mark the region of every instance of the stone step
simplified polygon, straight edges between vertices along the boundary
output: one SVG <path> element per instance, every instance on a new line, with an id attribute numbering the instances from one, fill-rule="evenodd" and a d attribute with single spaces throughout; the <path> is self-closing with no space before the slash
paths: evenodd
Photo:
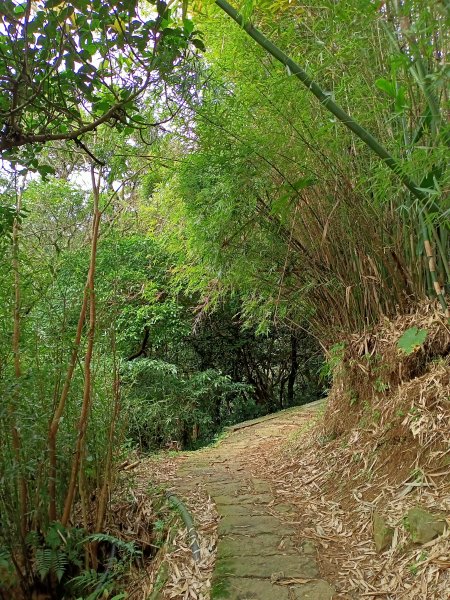
<path id="1" fill-rule="evenodd" d="M 271 533 L 277 533 L 280 535 L 289 535 L 293 533 L 292 529 L 289 525 L 282 523 L 276 518 L 269 515 L 261 516 L 251 516 L 233 515 L 223 517 L 219 523 L 218 529 L 219 535 L 230 534 L 246 534 L 255 535 Z"/>
<path id="2" fill-rule="evenodd" d="M 219 580 L 213 584 L 211 592 L 211 600 L 332 600 L 334 589 L 324 580 L 315 580 L 299 585 L 282 585 L 274 584 L 268 579 L 230 577 Z"/>
<path id="3" fill-rule="evenodd" d="M 238 557 L 237 560 L 241 560 L 247 556 L 282 555 L 298 553 L 291 538 L 280 535 L 276 533 L 270 533 L 268 534 L 261 534 L 256 536 L 240 535 L 229 535 L 221 537 L 218 546 L 218 558 L 234 557 Z M 303 553 L 310 553 L 302 550 Z"/>
<path id="4" fill-rule="evenodd" d="M 284 555 L 280 553 L 276 555 L 261 555 L 240 557 L 220 558 L 216 561 L 216 572 L 223 576 L 243 577 L 246 578 L 253 577 L 270 579 L 274 576 L 285 578 L 292 578 L 313 579 L 318 576 L 318 570 L 314 557 L 300 554 L 288 555 Z"/>

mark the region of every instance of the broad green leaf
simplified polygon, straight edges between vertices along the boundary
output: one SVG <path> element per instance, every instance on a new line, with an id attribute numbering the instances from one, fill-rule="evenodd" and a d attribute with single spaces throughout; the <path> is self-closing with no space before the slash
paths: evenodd
<path id="1" fill-rule="evenodd" d="M 55 170 L 52 166 L 48 165 L 38 165 L 37 169 L 42 178 L 45 179 L 48 175 L 52 175 L 55 174 Z"/>
<path id="2" fill-rule="evenodd" d="M 402 113 L 408 107 L 408 103 L 406 99 L 406 91 L 404 86 L 400 86 L 397 91 L 397 93 L 395 99 L 395 111 L 398 113 Z"/>
<path id="3" fill-rule="evenodd" d="M 411 328 L 407 329 L 399 339 L 397 343 L 398 348 L 403 352 L 408 355 L 410 355 L 421 347 L 427 338 L 428 332 L 426 329 L 418 329 L 416 326 Z"/>
<path id="4" fill-rule="evenodd" d="M 396 98 L 396 94 L 397 96 L 395 85 L 390 81 L 386 79 L 382 78 L 375 80 L 375 85 L 382 91 L 383 91 L 393 98 Z"/>
<path id="5" fill-rule="evenodd" d="M 194 23 L 189 19 L 184 19 L 183 22 L 183 26 L 185 31 L 188 35 L 192 33 L 194 29 Z"/>
<path id="6" fill-rule="evenodd" d="M 206 51 L 206 47 L 203 41 L 197 38 L 198 39 L 195 39 L 191 40 L 191 42 L 194 46 L 195 47 L 201 51 L 204 52 Z"/>

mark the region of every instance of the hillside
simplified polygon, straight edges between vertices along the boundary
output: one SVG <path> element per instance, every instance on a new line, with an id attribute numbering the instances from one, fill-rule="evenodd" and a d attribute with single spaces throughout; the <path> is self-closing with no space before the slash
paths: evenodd
<path id="1" fill-rule="evenodd" d="M 156 463 L 142 461 L 137 476 L 143 482 L 151 475 L 187 503 L 197 523 L 200 538 L 201 562 L 194 563 L 186 531 L 162 557 L 168 568 L 161 598 L 241 598 L 244 593 L 255 593 L 257 598 L 308 598 L 344 600 L 366 598 L 447 600 L 450 583 L 450 534 L 448 530 L 450 505 L 450 390 L 450 329 L 429 305 L 416 313 L 384 324 L 365 337 L 355 336 L 340 346 L 339 360 L 334 362 L 334 382 L 326 403 L 286 412 L 233 428 L 216 447 L 170 458 L 170 471 L 166 471 L 164 457 Z M 399 349 L 398 341 L 411 326 L 427 331 L 426 341 L 408 354 Z"/>

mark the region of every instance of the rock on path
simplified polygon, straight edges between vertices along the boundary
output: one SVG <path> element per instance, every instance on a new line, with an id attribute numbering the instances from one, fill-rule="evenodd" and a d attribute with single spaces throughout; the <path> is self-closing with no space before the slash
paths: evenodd
<path id="1" fill-rule="evenodd" d="M 314 544 L 306 540 L 299 544 L 296 535 L 296 525 L 289 522 L 290 505 L 278 504 L 272 492 L 270 482 L 252 477 L 251 458 L 259 453 L 267 453 L 312 418 L 317 407 L 308 405 L 301 408 L 290 410 L 268 418 L 247 423 L 237 427 L 216 448 L 208 448 L 191 454 L 178 472 L 180 479 L 175 492 L 181 496 L 199 483 L 203 484 L 215 503 L 220 516 L 218 549 L 210 600 L 332 600 L 334 589 L 320 577 Z"/>

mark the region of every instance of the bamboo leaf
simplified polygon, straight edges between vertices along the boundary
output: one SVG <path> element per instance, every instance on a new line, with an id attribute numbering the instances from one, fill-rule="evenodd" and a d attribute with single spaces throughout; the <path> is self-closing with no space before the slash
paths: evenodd
<path id="1" fill-rule="evenodd" d="M 395 86 L 392 82 L 386 79 L 382 78 L 375 80 L 375 86 L 376 84 L 377 88 L 386 93 L 392 98 L 396 98 L 397 94 Z"/>

